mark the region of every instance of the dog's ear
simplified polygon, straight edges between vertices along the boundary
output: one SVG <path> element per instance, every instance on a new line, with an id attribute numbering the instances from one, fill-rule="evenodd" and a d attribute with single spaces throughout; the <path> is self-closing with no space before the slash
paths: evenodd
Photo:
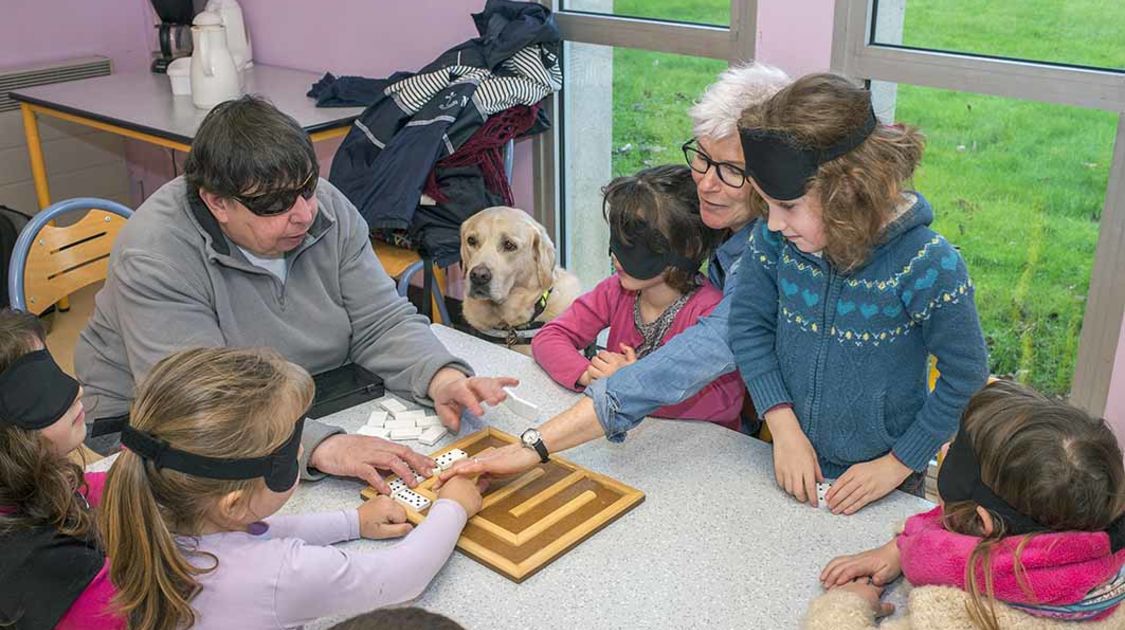
<path id="1" fill-rule="evenodd" d="M 551 287 L 553 280 L 553 273 L 556 262 L 556 249 L 545 228 L 537 222 L 533 222 L 536 230 L 533 241 L 536 266 L 540 287 L 545 289 Z"/>
<path id="2" fill-rule="evenodd" d="M 468 258 L 469 254 L 468 249 L 465 243 L 465 237 L 471 226 L 474 222 L 475 214 L 460 224 L 460 263 L 463 275 L 467 276 L 469 271 L 468 264 Z"/>

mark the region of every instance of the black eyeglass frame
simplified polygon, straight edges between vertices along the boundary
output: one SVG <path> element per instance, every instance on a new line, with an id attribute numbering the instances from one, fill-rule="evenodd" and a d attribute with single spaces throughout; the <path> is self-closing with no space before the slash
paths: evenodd
<path id="1" fill-rule="evenodd" d="M 681 149 L 690 168 L 697 173 L 706 174 L 712 167 L 716 168 L 717 175 L 723 183 L 734 188 L 742 188 L 746 183 L 749 177 L 745 169 L 731 163 L 714 160 L 697 145 L 698 140 L 692 137 L 682 145 Z M 730 168 L 741 176 L 741 180 L 737 183 L 729 182 L 723 175 L 723 169 L 719 166 Z M 695 166 L 693 154 L 699 156 L 705 163 L 705 167 L 701 170 Z"/>
<path id="2" fill-rule="evenodd" d="M 318 182 L 318 173 L 314 171 L 310 173 L 304 182 L 296 188 L 277 191 L 269 191 L 251 196 L 231 195 L 232 199 L 236 200 L 257 216 L 275 216 L 283 214 L 293 207 L 298 195 L 307 200 L 312 198 L 315 193 Z"/>

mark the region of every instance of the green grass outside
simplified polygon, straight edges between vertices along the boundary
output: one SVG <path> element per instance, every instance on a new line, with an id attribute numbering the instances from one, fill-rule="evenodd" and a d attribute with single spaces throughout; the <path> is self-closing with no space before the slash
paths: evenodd
<path id="1" fill-rule="evenodd" d="M 990 351 L 993 374 L 1011 375 L 1049 394 L 1069 392 L 1117 121 L 1112 113 L 904 85 L 898 91 L 896 119 L 918 125 L 928 137 L 927 152 L 914 184 L 936 207 L 936 229 L 961 248 L 977 287 L 977 302 Z M 903 44 L 1121 68 L 1125 67 L 1125 3 L 1109 0 L 1032 0 L 984 3 L 977 0 L 908 0 Z M 682 160 L 678 147 L 691 133 L 686 110 L 725 66 L 721 61 L 618 48 L 614 53 L 614 176 L 632 172 L 649 165 Z M 676 0 L 660 3 L 659 12 L 643 0 L 617 0 L 616 13 L 727 24 L 730 4 L 716 0 Z"/>

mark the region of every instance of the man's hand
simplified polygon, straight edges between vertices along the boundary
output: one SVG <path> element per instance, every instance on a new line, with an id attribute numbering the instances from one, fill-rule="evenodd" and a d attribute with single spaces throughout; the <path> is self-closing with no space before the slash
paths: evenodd
<path id="1" fill-rule="evenodd" d="M 382 494 L 389 494 L 390 490 L 376 469 L 388 470 L 398 475 L 412 488 L 418 482 L 411 472 L 411 468 L 426 476 L 431 475 L 434 467 L 433 460 L 402 445 L 378 438 L 358 435 L 337 434 L 327 438 L 316 447 L 309 459 L 309 466 L 327 474 L 360 478 Z"/>
<path id="2" fill-rule="evenodd" d="M 467 410 L 478 417 L 484 414 L 482 403 L 496 405 L 508 397 L 502 388 L 519 385 L 519 380 L 509 377 L 467 377 L 459 371 L 447 367 L 439 370 L 434 376 L 429 385 L 428 394 L 443 425 L 455 433 L 459 431 L 462 411 Z"/>
<path id="3" fill-rule="evenodd" d="M 893 454 L 889 453 L 874 460 L 853 465 L 834 483 L 826 496 L 826 500 L 833 513 L 851 515 L 869 503 L 886 495 L 903 483 L 913 471 L 903 464 Z"/>

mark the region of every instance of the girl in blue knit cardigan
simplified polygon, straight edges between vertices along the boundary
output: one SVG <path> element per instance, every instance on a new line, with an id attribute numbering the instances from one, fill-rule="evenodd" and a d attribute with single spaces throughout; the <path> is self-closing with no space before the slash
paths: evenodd
<path id="1" fill-rule="evenodd" d="M 730 345 L 756 408 L 761 411 L 773 437 L 775 474 L 779 485 L 798 500 L 817 506 L 816 482 L 837 478 L 825 497 L 832 512 L 850 514 L 899 487 L 920 493 L 926 467 L 942 443 L 951 439 L 968 399 L 987 382 L 987 353 L 965 264 L 953 245 L 929 228 L 934 212 L 921 194 L 903 188 L 922 156 L 922 134 L 908 126 L 879 124 L 873 112 L 869 92 L 832 74 L 815 74 L 797 80 L 770 99 L 743 112 L 739 127 L 750 182 L 768 206 L 768 219 L 759 221 L 749 237 L 732 302 L 729 325 Z M 932 393 L 927 386 L 927 363 L 930 354 L 936 356 L 941 375 Z"/>

